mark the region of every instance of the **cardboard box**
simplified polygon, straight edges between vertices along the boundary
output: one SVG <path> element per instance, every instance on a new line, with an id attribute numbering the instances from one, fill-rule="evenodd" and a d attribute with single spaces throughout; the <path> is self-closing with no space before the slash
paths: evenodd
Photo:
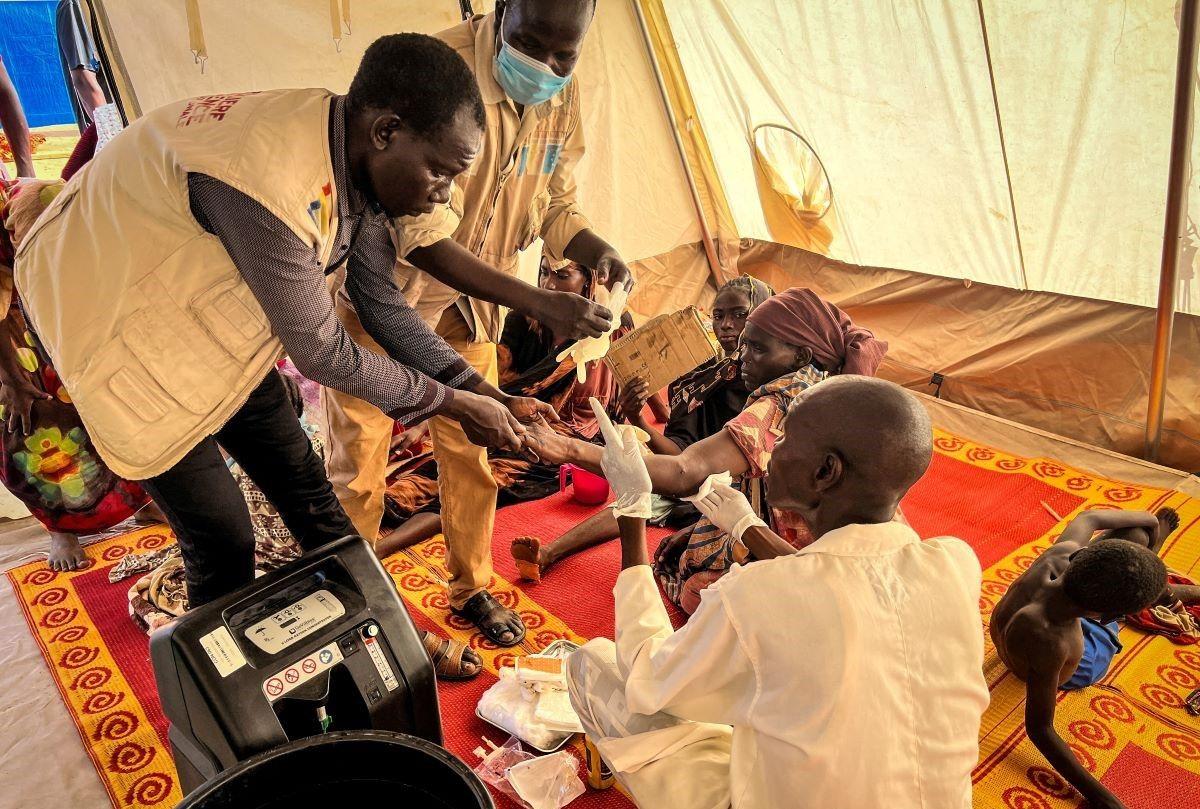
<path id="1" fill-rule="evenodd" d="M 640 378 L 646 381 L 650 390 L 656 393 L 678 378 L 717 356 L 717 349 L 699 315 L 694 306 L 675 312 L 657 316 L 615 342 L 604 359 L 622 387 L 635 378 Z"/>

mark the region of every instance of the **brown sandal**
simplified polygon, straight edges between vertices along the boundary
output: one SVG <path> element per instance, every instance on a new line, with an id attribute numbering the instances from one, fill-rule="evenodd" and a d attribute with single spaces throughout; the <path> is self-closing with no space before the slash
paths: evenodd
<path id="1" fill-rule="evenodd" d="M 465 645 L 447 638 L 440 637 L 431 632 L 425 631 L 422 638 L 424 647 L 433 663 L 437 679 L 454 681 L 469 680 L 475 678 L 482 669 L 482 665 L 478 665 L 475 672 L 470 674 L 464 674 L 464 657 L 469 648 Z"/>
<path id="2" fill-rule="evenodd" d="M 521 578 L 535 583 L 541 581 L 543 571 L 538 561 L 541 545 L 540 540 L 535 537 L 523 536 L 513 540 L 510 551 L 516 565 L 517 570 Z"/>

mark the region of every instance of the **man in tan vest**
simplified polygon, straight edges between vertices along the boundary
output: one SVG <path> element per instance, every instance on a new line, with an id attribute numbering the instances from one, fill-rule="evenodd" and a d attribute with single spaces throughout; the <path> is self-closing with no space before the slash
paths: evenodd
<path id="1" fill-rule="evenodd" d="M 577 204 L 574 170 L 584 151 L 578 83 L 570 79 L 595 11 L 595 0 L 500 0 L 493 15 L 478 16 L 438 35 L 464 58 L 479 81 L 487 120 L 482 151 L 457 182 L 450 205 L 427 215 L 398 221 L 397 282 L 418 312 L 487 379 L 496 382 L 496 346 L 501 326 L 500 305 L 540 321 L 556 333 L 578 337 L 594 335 L 597 321 L 620 315 L 600 308 L 587 321 L 565 309 L 570 300 L 555 301 L 564 294 L 544 291 L 516 279 L 518 253 L 541 238 L 551 260 L 570 259 L 591 268 L 610 286 L 631 281 L 619 253 L 594 232 Z M 484 449 L 469 442 L 452 419 L 432 418 L 429 428 L 437 461 L 452 610 L 476 624 L 490 640 L 504 647 L 518 644 L 526 633 L 519 617 L 498 603 L 486 589 L 492 575 L 491 544 L 497 493 Z M 385 480 L 393 423 L 389 416 L 370 404 L 335 390 L 326 392 L 325 407 L 331 440 L 329 472 L 337 494 L 362 536 L 377 537 L 384 510 Z M 351 301 L 340 297 L 338 312 L 352 334 L 367 345 Z M 491 265 L 507 274 L 502 284 L 483 273 Z"/>
<path id="2" fill-rule="evenodd" d="M 223 447 L 262 489 L 302 546 L 309 550 L 354 531 L 292 409 L 274 365 L 286 352 L 305 376 L 368 401 L 392 417 L 408 421 L 441 414 L 459 421 L 471 440 L 497 447 L 519 448 L 526 420 L 550 409 L 541 403 L 502 395 L 424 323 L 394 284 L 390 219 L 427 213 L 448 201 L 452 179 L 472 163 L 481 145 L 484 110 L 473 75 L 455 51 L 432 37 L 406 34 L 381 38 L 368 49 L 346 97 L 315 89 L 210 96 L 176 102 L 136 120 L 69 184 L 30 230 L 16 260 L 16 282 L 32 325 L 71 394 L 94 444 L 115 473 L 143 483 L 168 517 L 183 553 L 191 605 L 206 603 L 252 580 L 254 537 L 247 508 L 220 452 Z M 338 321 L 327 284 L 330 276 L 344 279 L 344 289 L 382 354 L 361 349 Z"/>

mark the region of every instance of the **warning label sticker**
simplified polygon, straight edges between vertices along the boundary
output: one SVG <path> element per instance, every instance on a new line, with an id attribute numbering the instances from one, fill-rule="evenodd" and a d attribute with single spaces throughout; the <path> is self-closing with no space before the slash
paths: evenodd
<path id="1" fill-rule="evenodd" d="M 201 637 L 199 642 L 221 677 L 226 677 L 246 665 L 247 661 L 236 644 L 227 627 L 221 626 L 215 630 Z"/>
<path id="2" fill-rule="evenodd" d="M 319 674 L 331 668 L 344 659 L 335 642 L 313 652 L 307 656 L 295 661 L 285 668 L 277 672 L 263 683 L 262 689 L 265 696 L 272 702 L 284 696 Z"/>

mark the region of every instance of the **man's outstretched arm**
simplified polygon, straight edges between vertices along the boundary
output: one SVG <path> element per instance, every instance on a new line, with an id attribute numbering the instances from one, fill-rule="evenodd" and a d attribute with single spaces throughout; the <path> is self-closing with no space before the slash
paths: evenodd
<path id="1" fill-rule="evenodd" d="M 446 285 L 470 297 L 504 306 L 540 322 L 556 334 L 564 335 L 569 339 L 599 336 L 606 332 L 613 316 L 607 309 L 578 295 L 541 289 L 500 271 L 483 261 L 449 237 L 430 245 L 411 250 L 405 257 L 411 264 Z"/>

